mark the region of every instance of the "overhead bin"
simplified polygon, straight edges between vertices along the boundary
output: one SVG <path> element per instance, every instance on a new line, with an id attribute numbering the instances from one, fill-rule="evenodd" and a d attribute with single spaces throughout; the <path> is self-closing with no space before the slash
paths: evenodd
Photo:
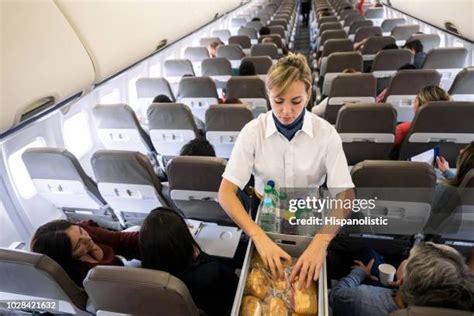
<path id="1" fill-rule="evenodd" d="M 93 84 L 95 75 L 93 65 L 80 40 L 53 0 L 44 0 L 40 1 L 0 1 L 1 29 L 0 39 L 2 44 L 0 48 L 1 64 L 0 109 L 0 134 L 19 122 L 22 115 L 45 102 L 57 102 L 65 99 Z"/>
<path id="2" fill-rule="evenodd" d="M 79 1 L 57 0 L 56 3 L 77 33 L 92 58 L 96 73 L 95 81 L 100 82 L 152 53 L 163 39 L 170 43 L 191 32 L 213 19 L 216 14 L 220 15 L 240 5 L 240 1 L 150 1 Z"/>

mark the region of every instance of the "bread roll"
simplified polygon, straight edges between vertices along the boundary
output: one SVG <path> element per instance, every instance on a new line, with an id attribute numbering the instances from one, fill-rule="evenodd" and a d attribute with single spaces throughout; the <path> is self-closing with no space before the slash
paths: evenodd
<path id="1" fill-rule="evenodd" d="M 262 306 L 260 302 L 256 297 L 247 295 L 249 296 L 244 296 L 241 303 L 240 314 L 242 316 L 261 316 L 262 314 Z"/>
<path id="2" fill-rule="evenodd" d="M 294 291 L 293 292 L 293 297 L 292 301 L 293 305 L 293 309 L 296 314 L 312 315 L 316 315 L 318 310 L 317 309 L 317 296 L 316 283 L 312 282 L 309 288 L 297 289 L 297 283 L 293 284 Z"/>
<path id="3" fill-rule="evenodd" d="M 252 257 L 251 264 L 249 265 L 253 268 L 256 267 L 264 269 L 266 268 L 266 266 L 262 259 L 257 251 L 255 251 Z"/>
<path id="4" fill-rule="evenodd" d="M 272 297 L 268 305 L 268 310 L 266 314 L 266 315 L 273 316 L 287 316 L 288 314 L 288 310 L 284 302 L 284 301 L 277 297 Z"/>
<path id="5" fill-rule="evenodd" d="M 269 294 L 269 281 L 264 271 L 260 268 L 252 268 L 248 276 L 245 289 L 246 293 L 254 296 L 262 300 Z"/>

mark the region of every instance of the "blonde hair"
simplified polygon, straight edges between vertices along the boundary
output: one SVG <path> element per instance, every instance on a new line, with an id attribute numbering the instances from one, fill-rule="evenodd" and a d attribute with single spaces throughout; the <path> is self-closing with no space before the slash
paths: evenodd
<path id="1" fill-rule="evenodd" d="M 444 90 L 441 88 L 437 86 L 427 86 L 419 90 L 417 95 L 419 107 L 429 102 L 434 101 L 450 101 L 450 97 L 448 93 Z"/>
<path id="2" fill-rule="evenodd" d="M 267 92 L 276 87 L 280 89 L 280 94 L 285 93 L 289 86 L 296 81 L 303 81 L 309 94 L 311 92 L 312 80 L 311 72 L 306 59 L 303 54 L 297 54 L 291 53 L 285 57 L 280 59 L 277 63 L 270 68 L 266 78 L 266 86 Z"/>

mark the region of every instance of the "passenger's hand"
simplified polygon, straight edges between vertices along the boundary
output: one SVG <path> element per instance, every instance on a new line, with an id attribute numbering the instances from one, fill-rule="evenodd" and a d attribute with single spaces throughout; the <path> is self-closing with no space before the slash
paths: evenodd
<path id="1" fill-rule="evenodd" d="M 447 160 L 443 157 L 441 156 L 437 156 L 436 159 L 437 168 L 442 172 L 449 170 L 449 164 Z"/>
<path id="2" fill-rule="evenodd" d="M 293 268 L 290 278 L 291 282 L 298 280 L 297 287 L 300 289 L 304 287 L 308 288 L 313 280 L 316 281 L 319 277 L 320 270 L 325 260 L 327 247 L 329 243 L 326 241 L 316 238 L 315 238 L 299 258 L 297 262 Z"/>
<path id="3" fill-rule="evenodd" d="M 265 233 L 263 233 L 253 238 L 254 244 L 264 263 L 269 267 L 271 272 L 274 279 L 283 279 L 283 266 L 280 259 L 291 261 L 291 257 L 268 237 Z"/>
<path id="4" fill-rule="evenodd" d="M 378 278 L 372 275 L 371 274 L 371 270 L 373 266 L 374 262 L 374 259 L 372 258 L 367 265 L 364 265 L 363 262 L 362 262 L 358 260 L 354 260 L 354 262 L 357 264 L 351 267 L 354 268 L 356 268 L 357 267 L 362 269 L 365 273 L 367 277 L 377 282 Z"/>

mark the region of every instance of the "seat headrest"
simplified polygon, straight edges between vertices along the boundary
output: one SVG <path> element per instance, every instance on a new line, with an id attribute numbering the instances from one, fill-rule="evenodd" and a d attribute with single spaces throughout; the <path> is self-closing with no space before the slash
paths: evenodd
<path id="1" fill-rule="evenodd" d="M 349 97 L 362 96 L 375 97 L 376 91 L 376 79 L 372 74 L 368 73 L 349 73 L 345 74 L 340 74 L 333 80 L 329 96 L 332 97 Z"/>
<path id="2" fill-rule="evenodd" d="M 427 53 L 424 64 L 423 65 L 423 69 L 432 69 L 455 68 L 465 68 L 468 55 L 468 50 L 464 47 L 449 47 L 447 48 L 437 48 L 433 49 Z"/>
<path id="3" fill-rule="evenodd" d="M 107 128 L 116 129 L 118 128 L 123 129 L 135 129 L 140 126 L 137 118 L 132 108 L 126 104 L 109 104 L 105 105 L 96 105 L 92 110 L 93 115 L 96 123 L 99 128 L 109 129 Z"/>
<path id="4" fill-rule="evenodd" d="M 109 266 L 98 266 L 90 270 L 84 282 L 84 287 L 89 295 L 91 302 L 97 310 L 104 310 L 121 313 L 136 315 L 177 315 L 181 316 L 190 315 L 199 315 L 199 312 L 193 301 L 187 288 L 182 281 L 166 272 L 141 268 Z"/>
<path id="5" fill-rule="evenodd" d="M 339 111 L 336 123 L 336 130 L 340 133 L 389 133 L 394 134 L 396 127 L 397 112 L 390 104 L 382 103 L 373 103 L 371 104 L 351 104 L 343 106 Z"/>
<path id="6" fill-rule="evenodd" d="M 218 97 L 215 81 L 208 77 L 185 77 L 180 80 L 179 85 L 177 97 L 178 99 L 183 98 L 213 98 L 217 99 Z"/>
<path id="7" fill-rule="evenodd" d="M 199 134 L 193 115 L 190 109 L 185 105 L 181 103 L 153 103 L 148 107 L 147 111 L 147 115 L 149 123 L 150 130 L 155 129 L 162 129 L 185 130 L 194 130 L 197 136 Z"/>
<path id="8" fill-rule="evenodd" d="M 138 98 L 153 98 L 161 94 L 168 96 L 173 102 L 175 100 L 169 83 L 166 78 L 139 78 L 136 82 L 137 94 Z"/>
<path id="9" fill-rule="evenodd" d="M 176 189 L 202 191 L 217 192 L 219 188 L 222 179 L 222 175 L 225 169 L 226 163 L 225 159 L 213 157 L 181 156 L 172 158 L 167 167 L 167 174 L 168 174 L 170 190 Z"/>
<path id="10" fill-rule="evenodd" d="M 226 58 L 211 58 L 207 59 L 204 59 L 201 64 L 202 74 L 202 76 L 230 76 L 232 73 L 232 69 L 230 61 Z"/>
<path id="11" fill-rule="evenodd" d="M 227 83 L 227 90 L 228 98 L 262 98 L 266 99 L 266 95 L 265 84 L 260 78 L 256 77 L 252 77 L 232 77 Z"/>
<path id="12" fill-rule="evenodd" d="M 191 61 L 192 62 L 200 62 L 205 59 L 209 58 L 209 53 L 206 47 L 187 47 L 184 52 L 185 58 Z"/>
<path id="13" fill-rule="evenodd" d="M 207 131 L 239 131 L 249 122 L 253 119 L 253 115 L 250 109 L 249 109 L 244 105 L 236 104 L 234 105 L 227 104 L 223 105 L 211 105 L 205 114 L 206 128 Z"/>
<path id="14" fill-rule="evenodd" d="M 400 70 L 396 73 L 392 79 L 387 92 L 387 96 L 392 95 L 415 95 L 423 88 L 431 85 L 438 86 L 440 82 L 441 78 L 441 74 L 435 70 L 420 70 Z"/>
<path id="15" fill-rule="evenodd" d="M 472 124 L 472 119 L 474 116 L 474 102 L 452 101 L 438 101 L 436 102 L 429 102 L 420 107 L 419 111 L 416 114 L 411 127 L 410 134 L 417 132 L 423 132 L 427 133 L 431 132 L 436 133 L 474 133 L 474 124 Z M 455 123 L 448 118 L 456 117 Z"/>
<path id="16" fill-rule="evenodd" d="M 164 65 L 164 69 L 166 76 L 168 76 L 181 77 L 185 75 L 189 75 L 193 76 L 195 75 L 191 61 L 187 59 L 173 59 L 171 60 L 165 60 Z"/>
<path id="17" fill-rule="evenodd" d="M 450 96 L 451 95 L 462 94 L 474 94 L 473 88 L 474 84 L 474 68 L 467 68 L 459 72 L 456 77 L 449 91 Z"/>

